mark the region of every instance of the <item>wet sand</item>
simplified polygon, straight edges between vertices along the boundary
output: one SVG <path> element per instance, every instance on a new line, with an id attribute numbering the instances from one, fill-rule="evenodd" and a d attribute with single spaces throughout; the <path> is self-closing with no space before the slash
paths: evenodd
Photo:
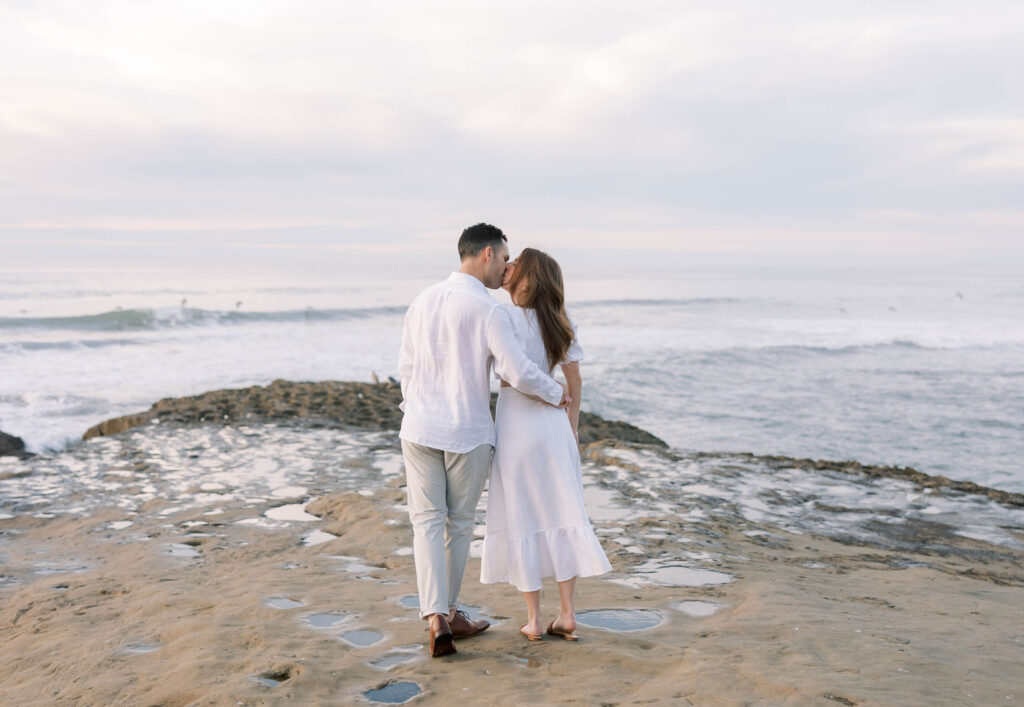
<path id="1" fill-rule="evenodd" d="M 508 586 L 479 584 L 479 559 L 471 557 L 462 600 L 495 623 L 487 633 L 458 643 L 458 656 L 433 660 L 424 656 L 425 631 L 415 609 L 415 578 L 403 482 L 390 433 L 322 430 L 306 423 L 215 427 L 150 422 L 149 426 L 86 444 L 77 461 L 87 467 L 89 445 L 105 444 L 97 483 L 62 499 L 0 516 L 0 634 L 6 669 L 0 688 L 1 704 L 342 704 L 368 702 L 380 687 L 423 704 L 780 704 L 1019 704 L 1024 698 L 1024 550 L 1024 530 L 1003 519 L 992 526 L 1006 535 L 989 540 L 966 537 L 938 521 L 972 498 L 904 479 L 882 487 L 867 473 L 858 487 L 838 477 L 826 487 L 876 497 L 894 487 L 925 511 L 882 523 L 851 498 L 843 510 L 823 497 L 740 506 L 730 481 L 760 472 L 741 458 L 681 459 L 660 448 L 619 441 L 594 442 L 584 450 L 588 505 L 615 571 L 606 577 L 580 580 L 577 600 L 581 623 L 619 625 L 624 631 L 581 625 L 578 644 L 554 639 L 529 644 L 515 629 L 524 620 L 520 597 Z M 301 443 L 338 446 L 336 469 L 320 470 L 316 459 L 301 486 L 283 486 L 263 495 L 242 484 L 234 495 L 218 490 L 220 457 L 208 461 L 207 484 L 179 479 L 153 461 L 175 449 L 199 465 L 217 438 L 228 454 L 242 454 L 241 444 L 308 457 Z M 667 469 L 664 481 L 630 482 L 658 464 Z M 558 603 L 548 583 L 542 605 L 552 618 Z M 784 490 L 771 478 L 761 501 Z M 347 488 L 328 488 L 333 478 L 346 479 Z"/>

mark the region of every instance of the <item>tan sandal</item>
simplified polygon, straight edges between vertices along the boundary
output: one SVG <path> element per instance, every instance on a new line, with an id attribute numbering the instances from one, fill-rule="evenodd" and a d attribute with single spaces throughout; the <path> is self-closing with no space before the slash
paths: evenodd
<path id="1" fill-rule="evenodd" d="M 560 637 L 568 641 L 578 641 L 578 636 L 571 631 L 561 628 L 556 628 L 553 620 L 546 629 L 547 634 Z"/>
<path id="2" fill-rule="evenodd" d="M 530 641 L 543 641 L 543 634 L 532 634 L 526 633 L 522 631 L 526 624 L 525 623 L 519 627 L 519 632 Z"/>

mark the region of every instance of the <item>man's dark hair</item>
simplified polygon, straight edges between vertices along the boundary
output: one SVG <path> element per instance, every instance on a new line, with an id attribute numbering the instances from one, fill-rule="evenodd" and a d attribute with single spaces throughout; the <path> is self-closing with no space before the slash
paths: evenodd
<path id="1" fill-rule="evenodd" d="M 500 229 L 492 225 L 484 223 L 479 223 L 465 229 L 462 233 L 458 245 L 458 251 L 461 260 L 479 255 L 486 247 L 498 248 L 502 242 L 507 242 L 507 238 Z"/>

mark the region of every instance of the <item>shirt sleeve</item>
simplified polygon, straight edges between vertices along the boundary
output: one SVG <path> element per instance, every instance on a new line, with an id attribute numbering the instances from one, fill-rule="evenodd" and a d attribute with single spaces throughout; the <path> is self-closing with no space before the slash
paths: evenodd
<path id="1" fill-rule="evenodd" d="M 539 397 L 552 405 L 557 405 L 561 402 L 563 391 L 561 385 L 539 368 L 526 354 L 522 345 L 517 341 L 512 323 L 507 313 L 499 307 L 495 307 L 488 320 L 486 331 L 487 344 L 494 361 L 494 370 L 500 377 L 522 393 Z"/>
<path id="2" fill-rule="evenodd" d="M 399 409 L 404 412 L 406 407 L 406 394 L 408 385 L 413 373 L 413 345 L 409 320 L 408 310 L 404 319 L 402 339 L 399 354 L 399 364 L 398 368 L 402 397 L 402 401 L 399 406 Z"/>
<path id="3" fill-rule="evenodd" d="M 579 342 L 577 326 L 573 318 L 569 315 L 569 320 L 572 327 L 573 335 L 572 341 L 563 359 L 559 365 L 564 365 L 570 363 L 583 361 L 584 357 L 583 350 Z"/>
<path id="4" fill-rule="evenodd" d="M 499 308 L 505 312 L 510 322 L 512 330 L 514 334 L 517 346 L 525 351 L 526 347 L 521 328 L 518 325 L 515 315 L 511 313 L 513 308 L 506 305 L 500 305 Z M 502 377 L 495 368 L 493 375 L 496 380 L 502 380 Z"/>

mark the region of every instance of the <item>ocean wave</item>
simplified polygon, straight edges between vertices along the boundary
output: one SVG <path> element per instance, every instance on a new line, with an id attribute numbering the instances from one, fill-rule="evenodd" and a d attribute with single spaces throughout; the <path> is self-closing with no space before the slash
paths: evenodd
<path id="1" fill-rule="evenodd" d="M 700 356 L 708 364 L 718 360 L 757 359 L 755 360 L 816 357 L 839 357 L 871 353 L 899 355 L 920 352 L 991 351 L 1014 351 L 1024 349 L 1024 341 L 918 341 L 898 339 L 894 340 L 857 343 L 839 342 L 832 344 L 775 344 L 771 343 L 702 348 L 698 346 L 684 351 L 691 356 Z M 672 356 L 678 355 L 679 351 L 671 351 Z"/>
<path id="2" fill-rule="evenodd" d="M 37 392 L 28 392 L 24 393 L 0 395 L 0 409 L 31 409 L 33 416 L 45 418 L 49 417 L 82 416 L 96 415 L 107 413 L 111 408 L 111 402 L 104 397 L 69 394 L 60 394 Z"/>
<path id="3" fill-rule="evenodd" d="M 199 296 L 211 294 L 207 291 L 197 290 L 193 291 L 177 289 L 151 289 L 129 290 L 97 289 L 80 288 L 79 289 L 41 290 L 30 290 L 18 292 L 0 292 L 0 300 L 14 300 L 27 299 L 31 300 L 48 299 L 75 299 L 85 297 L 137 296 L 145 296 L 168 295 L 176 297 L 187 296 Z"/>
<path id="4" fill-rule="evenodd" d="M 155 309 L 124 309 L 88 315 L 53 317 L 12 317 L 0 318 L 0 329 L 74 330 L 87 331 L 143 331 L 193 326 L 230 325 L 265 322 L 278 323 L 313 321 L 343 321 L 381 316 L 403 315 L 406 306 L 383 306 L 377 307 L 326 309 L 308 309 L 264 312 L 253 312 L 234 310 L 208 310 L 196 308 L 178 307 Z"/>
<path id="5" fill-rule="evenodd" d="M 138 289 L 87 288 L 65 289 L 29 289 L 22 291 L 0 291 L 0 300 L 35 300 L 58 299 L 75 299 L 85 297 L 143 296 L 147 297 L 168 296 L 173 298 L 205 296 L 235 292 L 221 287 L 212 287 L 203 289 L 186 289 L 176 288 Z M 354 288 L 346 286 L 307 286 L 282 286 L 280 287 L 259 287 L 254 290 L 261 294 L 318 294 L 351 292 Z"/>
<path id="6" fill-rule="evenodd" d="M 17 341 L 0 343 L 0 353 L 8 353 L 13 354 L 36 351 L 49 351 L 53 350 L 60 351 L 86 349 L 100 349 L 117 346 L 123 346 L 144 345 L 147 341 L 136 339 L 115 338 L 117 339 L 93 339 L 62 341 Z"/>
<path id="7" fill-rule="evenodd" d="M 915 351 L 934 350 L 948 348 L 958 348 L 962 346 L 938 346 L 922 342 L 905 339 L 894 339 L 885 341 L 875 341 L 859 343 L 838 343 L 831 345 L 825 344 L 803 345 L 773 345 L 754 349 L 772 353 L 785 354 L 818 354 L 839 355 L 872 351 Z M 964 342 L 960 345 L 970 348 L 977 348 L 978 344 Z"/>
<path id="8" fill-rule="evenodd" d="M 577 301 L 568 303 L 568 307 L 572 309 L 580 308 L 601 307 L 646 306 L 654 307 L 663 306 L 700 306 L 724 304 L 734 304 L 752 301 L 744 298 L 686 298 L 682 299 L 618 299 Z"/>

